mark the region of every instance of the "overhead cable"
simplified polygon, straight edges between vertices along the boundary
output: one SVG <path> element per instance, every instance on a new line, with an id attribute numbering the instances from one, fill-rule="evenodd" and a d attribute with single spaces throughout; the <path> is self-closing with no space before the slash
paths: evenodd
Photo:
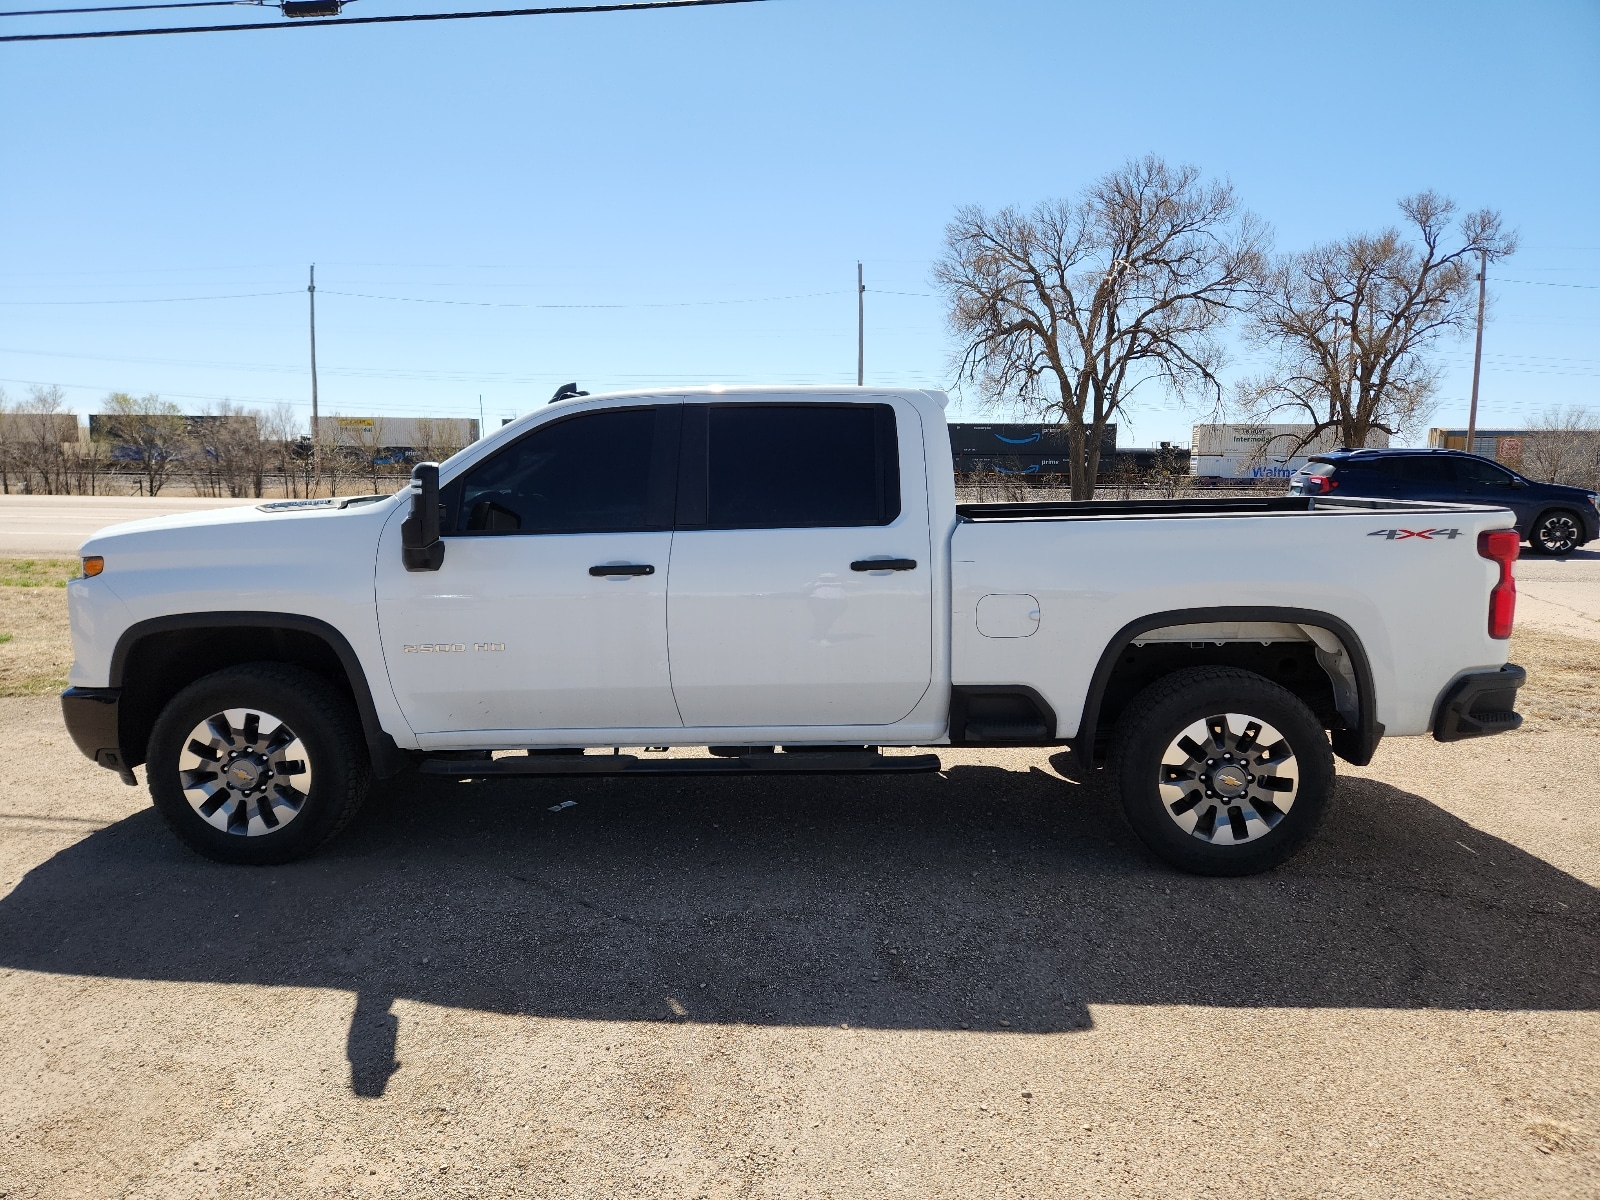
<path id="1" fill-rule="evenodd" d="M 457 306 L 542 309 L 618 309 L 690 307 L 762 303 L 847 294 L 842 290 L 762 297 L 715 300 L 621 303 L 552 303 L 490 302 L 351 293 L 319 289 L 319 294 L 372 300 Z"/>
<path id="2" fill-rule="evenodd" d="M 412 14 L 354 18 L 300 19 L 290 22 L 154 28 L 0 36 L 0 43 L 92 39 L 117 37 L 301 28 L 486 18 L 643 11 L 755 3 L 765 0 L 637 0 L 639 2 L 464 12 Z"/>
<path id="3" fill-rule="evenodd" d="M 1549 281 L 1536 281 L 1513 279 L 1502 277 L 1490 277 L 1491 281 L 1497 282 L 1550 287 L 1573 288 L 1587 290 L 1600 290 L 1600 285 L 1569 283 Z"/>
<path id="4" fill-rule="evenodd" d="M 177 2 L 163 3 L 46 9 L 38 10 L 0 10 L 0 17 L 81 14 L 93 13 L 233 6 L 265 7 L 265 0 L 177 0 Z"/>
<path id="5" fill-rule="evenodd" d="M 145 298 L 94 300 L 0 300 L 0 305 L 15 306 L 57 306 L 106 305 L 188 302 L 266 297 L 302 294 L 299 288 L 291 291 L 276 291 L 260 293 L 162 298 Z"/>

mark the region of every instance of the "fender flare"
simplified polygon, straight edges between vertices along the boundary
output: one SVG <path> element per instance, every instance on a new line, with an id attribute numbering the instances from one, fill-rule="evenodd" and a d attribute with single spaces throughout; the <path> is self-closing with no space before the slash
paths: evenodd
<path id="1" fill-rule="evenodd" d="M 109 685 L 121 689 L 126 662 L 135 645 L 150 635 L 182 630 L 252 627 L 284 629 L 310 634 L 325 643 L 334 653 L 345 673 L 365 737 L 374 775 L 378 778 L 391 778 L 409 765 L 410 756 L 400 748 L 380 722 L 364 668 L 349 641 L 335 626 L 323 620 L 298 614 L 261 611 L 210 611 L 161 616 L 137 622 L 122 632 L 114 648 L 109 669 Z"/>
<path id="2" fill-rule="evenodd" d="M 1340 639 L 1349 656 L 1356 679 L 1359 716 L 1357 729 L 1332 731 L 1330 740 L 1335 754 L 1355 766 L 1370 764 L 1385 728 L 1377 722 L 1375 689 L 1369 659 L 1359 637 L 1346 621 L 1322 611 L 1274 606 L 1223 606 L 1212 608 L 1192 608 L 1151 613 L 1128 622 L 1112 637 L 1102 654 L 1091 677 L 1078 730 L 1072 741 L 1073 753 L 1085 762 L 1093 762 L 1100 711 L 1111 675 L 1121 655 L 1140 634 L 1167 626 L 1209 622 L 1254 621 L 1282 622 L 1323 628 Z"/>

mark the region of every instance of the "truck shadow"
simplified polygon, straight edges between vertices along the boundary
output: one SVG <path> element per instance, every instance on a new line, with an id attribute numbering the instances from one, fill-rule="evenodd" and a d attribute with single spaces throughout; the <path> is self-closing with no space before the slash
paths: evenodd
<path id="1" fill-rule="evenodd" d="M 224 868 L 183 851 L 149 809 L 91 835 L 32 870 L 0 904 L 0 967 L 91 976 L 348 989 L 359 996 L 347 1043 L 354 1092 L 379 1096 L 396 1067 L 393 999 L 562 1018 L 1063 1032 L 1090 1026 L 1089 1004 L 1536 1009 L 1600 1009 L 1600 892 L 1531 855 L 1478 831 L 1419 797 L 1373 780 L 1343 779 L 1325 830 L 1302 857 L 1272 875 L 1236 880 L 1183 877 L 1151 858 L 1127 830 L 1104 784 L 982 766 L 954 766 L 945 776 L 744 780 L 570 780 L 465 784 L 409 777 L 387 783 L 352 831 L 317 857 L 277 869 Z"/>

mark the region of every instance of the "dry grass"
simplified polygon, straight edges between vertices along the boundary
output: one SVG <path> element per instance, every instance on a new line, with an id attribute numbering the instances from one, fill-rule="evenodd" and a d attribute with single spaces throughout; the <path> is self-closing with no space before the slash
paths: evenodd
<path id="1" fill-rule="evenodd" d="M 1554 730 L 1573 727 L 1594 728 L 1600 719 L 1600 641 L 1523 627 L 1515 632 L 1510 644 L 1510 659 L 1528 670 L 1528 685 L 1519 693 L 1517 709 L 1524 714 L 1527 728 Z"/>
<path id="2" fill-rule="evenodd" d="M 47 694 L 65 688 L 67 672 L 73 657 L 68 623 L 67 598 L 64 587 L 8 584 L 0 587 L 0 696 L 23 696 Z"/>

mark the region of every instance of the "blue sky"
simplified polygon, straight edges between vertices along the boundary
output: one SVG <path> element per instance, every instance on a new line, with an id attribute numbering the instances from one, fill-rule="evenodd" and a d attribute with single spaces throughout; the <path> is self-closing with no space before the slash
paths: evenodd
<path id="1" fill-rule="evenodd" d="M 1431 185 L 1468 207 L 1496 206 L 1522 234 L 1523 251 L 1495 270 L 1480 425 L 1514 425 L 1556 403 L 1600 407 L 1600 12 L 1596 3 L 1140 4 L 775 0 L 705 10 L 0 45 L 0 383 L 15 399 L 31 381 L 59 382 L 80 414 L 111 389 L 165 394 L 192 411 L 215 399 L 309 405 L 304 273 L 316 261 L 322 412 L 477 416 L 480 395 L 489 424 L 540 404 L 566 379 L 592 390 L 693 382 L 854 382 L 856 259 L 866 263 L 868 382 L 944 386 L 950 345 L 927 274 L 955 205 L 1023 203 L 1070 193 L 1127 158 L 1152 151 L 1229 178 L 1286 249 L 1393 221 L 1397 196 Z M 1194 414 L 1154 394 L 1136 407 L 1122 444 L 1187 439 Z M 1472 345 L 1451 344 L 1435 424 L 1465 423 Z M 358 0 L 347 16 L 440 9 L 421 0 Z M 93 19 L 97 27 L 182 22 L 183 13 Z M 6 32 L 39 31 L 90 18 L 16 18 Z M 276 17 L 208 8 L 194 22 Z"/>

